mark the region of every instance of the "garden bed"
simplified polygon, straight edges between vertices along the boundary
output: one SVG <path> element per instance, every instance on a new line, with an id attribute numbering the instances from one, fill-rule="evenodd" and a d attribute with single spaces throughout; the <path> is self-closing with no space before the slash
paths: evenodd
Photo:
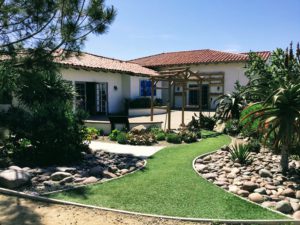
<path id="1" fill-rule="evenodd" d="M 31 168 L 27 167 L 21 168 L 17 166 L 11 166 L 8 168 L 4 168 L 0 169 L 0 186 L 20 191 L 31 194 L 38 195 L 60 190 L 65 190 L 79 186 L 101 182 L 120 177 L 124 175 L 132 172 L 144 166 L 145 161 L 137 157 L 134 157 L 130 155 L 122 155 L 110 153 L 99 150 L 89 154 L 84 153 L 84 158 L 81 163 L 72 165 L 67 167 L 58 166 Z"/>
<path id="2" fill-rule="evenodd" d="M 300 219 L 300 185 L 299 187 L 300 179 L 299 173 L 300 165 L 300 161 L 290 160 L 290 167 L 291 167 L 289 175 L 283 176 L 280 170 L 280 156 L 272 153 L 266 149 L 262 149 L 260 153 L 250 153 L 251 162 L 244 165 L 232 161 L 230 157 L 230 153 L 226 147 L 211 154 L 200 157 L 196 160 L 194 167 L 201 175 L 204 178 L 218 186 L 230 192 L 238 195 L 253 202 L 260 204 L 265 207 L 267 207 L 289 215 L 294 215 L 295 218 Z"/>

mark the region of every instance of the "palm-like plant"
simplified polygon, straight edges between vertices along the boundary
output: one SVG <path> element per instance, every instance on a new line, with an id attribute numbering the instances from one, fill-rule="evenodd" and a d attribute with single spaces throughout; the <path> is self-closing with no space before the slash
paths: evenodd
<path id="1" fill-rule="evenodd" d="M 267 139 L 270 135 L 275 133 L 274 139 L 276 145 L 278 145 L 281 149 L 281 163 L 282 171 L 285 175 L 288 170 L 288 164 L 289 150 L 293 144 L 298 142 L 300 139 L 300 84 L 287 83 L 289 84 L 283 86 L 279 88 L 270 95 L 263 103 L 263 108 L 255 111 L 249 114 L 242 119 L 243 120 L 253 115 L 253 119 L 259 119 L 260 123 L 259 126 L 265 134 L 265 139 Z"/>
<path id="2" fill-rule="evenodd" d="M 243 109 L 246 105 L 246 100 L 243 94 L 241 94 L 241 87 L 238 81 L 235 85 L 235 91 L 234 91 L 230 94 L 225 94 L 217 98 L 216 101 L 218 102 L 217 106 L 216 115 L 217 119 L 227 120 L 230 119 L 238 119 L 240 118 L 240 114 Z"/>

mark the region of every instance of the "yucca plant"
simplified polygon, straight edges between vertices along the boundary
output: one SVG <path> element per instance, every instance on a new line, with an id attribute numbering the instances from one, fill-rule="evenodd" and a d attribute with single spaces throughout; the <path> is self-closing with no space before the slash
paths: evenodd
<path id="1" fill-rule="evenodd" d="M 251 161 L 249 146 L 244 144 L 239 144 L 235 143 L 230 149 L 230 157 L 233 162 L 237 162 L 243 164 L 245 164 Z"/>
<path id="2" fill-rule="evenodd" d="M 266 141 L 269 138 L 271 134 L 275 134 L 274 137 L 274 145 L 280 147 L 281 151 L 281 165 L 282 171 L 285 175 L 288 170 L 288 166 L 289 150 L 293 144 L 299 142 L 300 138 L 300 84 L 288 84 L 273 92 L 263 103 L 263 108 L 259 110 L 253 112 L 247 115 L 243 120 L 253 115 L 253 119 L 260 119 L 259 126 L 265 134 L 264 137 Z"/>

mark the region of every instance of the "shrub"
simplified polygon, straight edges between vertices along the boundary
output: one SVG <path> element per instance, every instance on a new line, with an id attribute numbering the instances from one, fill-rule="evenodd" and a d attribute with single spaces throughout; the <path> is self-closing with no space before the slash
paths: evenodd
<path id="1" fill-rule="evenodd" d="M 147 131 L 155 135 L 159 133 L 164 133 L 164 131 L 160 128 L 156 126 L 152 126 L 148 128 Z"/>
<path id="2" fill-rule="evenodd" d="M 128 143 L 132 145 L 151 145 L 155 143 L 156 143 L 156 139 L 154 135 L 150 133 L 136 134 L 130 132 L 129 134 L 128 132 Z"/>
<path id="3" fill-rule="evenodd" d="M 141 108 L 150 108 L 151 106 L 151 98 L 145 97 L 141 98 L 137 98 L 132 100 L 128 100 L 129 104 L 128 102 L 130 108 L 136 109 Z M 156 98 L 153 103 L 155 107 L 156 106 L 162 106 L 163 104 L 162 99 Z"/>
<path id="4" fill-rule="evenodd" d="M 198 138 L 197 133 L 195 132 L 188 131 L 182 134 L 182 140 L 186 143 L 190 143 L 197 142 Z"/>
<path id="5" fill-rule="evenodd" d="M 97 139 L 99 132 L 96 128 L 92 127 L 86 127 L 84 131 L 86 136 L 85 138 L 88 142 L 89 141 Z"/>
<path id="6" fill-rule="evenodd" d="M 250 156 L 249 146 L 248 145 L 240 144 L 234 144 L 230 149 L 230 157 L 233 162 L 237 162 L 243 164 L 245 164 L 251 161 Z"/>
<path id="7" fill-rule="evenodd" d="M 200 139 L 202 138 L 202 133 L 200 129 L 197 133 L 197 138 Z"/>
<path id="8" fill-rule="evenodd" d="M 260 142 L 256 139 L 252 139 L 247 145 L 249 149 L 249 151 L 257 153 L 260 151 L 261 146 Z"/>
<path id="9" fill-rule="evenodd" d="M 126 133 L 122 132 L 118 134 L 116 140 L 117 138 L 117 142 L 120 144 L 127 144 L 127 142 L 128 142 Z"/>
<path id="10" fill-rule="evenodd" d="M 109 139 L 112 141 L 117 141 L 117 136 L 122 132 L 116 129 L 115 129 L 113 130 L 112 131 L 109 135 Z"/>
<path id="11" fill-rule="evenodd" d="M 228 120 L 226 123 L 225 128 L 225 133 L 229 134 L 230 135 L 234 136 L 238 134 L 239 134 L 240 130 L 239 120 L 233 119 L 232 120 Z"/>
<path id="12" fill-rule="evenodd" d="M 166 138 L 167 142 L 171 143 L 178 144 L 182 142 L 182 138 L 179 134 L 173 133 L 168 133 L 166 136 Z"/>
<path id="13" fill-rule="evenodd" d="M 166 139 L 166 137 L 165 133 L 161 132 L 157 134 L 156 133 L 155 137 L 157 141 L 162 141 Z"/>
<path id="14" fill-rule="evenodd" d="M 244 109 L 241 113 L 241 117 L 240 121 L 241 131 L 242 135 L 246 137 L 256 137 L 257 139 L 258 135 L 260 119 L 254 119 L 254 115 L 252 115 L 246 118 L 245 117 L 253 112 L 257 111 L 258 110 L 263 108 L 262 104 L 257 104 L 253 105 L 250 105 Z"/>

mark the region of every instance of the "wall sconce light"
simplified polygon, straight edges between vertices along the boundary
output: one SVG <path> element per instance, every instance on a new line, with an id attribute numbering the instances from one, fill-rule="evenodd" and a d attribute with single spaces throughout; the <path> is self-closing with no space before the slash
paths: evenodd
<path id="1" fill-rule="evenodd" d="M 114 90 L 118 90 L 118 88 L 115 84 L 114 89 Z"/>

